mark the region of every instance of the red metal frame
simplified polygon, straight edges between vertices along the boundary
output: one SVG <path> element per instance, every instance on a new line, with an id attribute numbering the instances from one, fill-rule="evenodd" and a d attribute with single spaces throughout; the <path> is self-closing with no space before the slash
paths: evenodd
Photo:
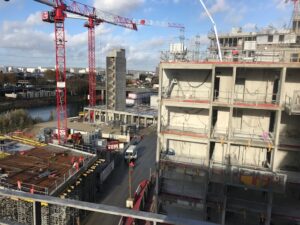
<path id="1" fill-rule="evenodd" d="M 57 109 L 56 107 L 57 113 L 57 119 L 58 139 L 59 143 L 60 143 L 66 139 L 67 125 L 67 112 L 66 108 L 67 104 L 66 91 L 66 64 L 65 41 L 64 22 L 65 18 L 64 11 L 65 8 L 62 4 L 55 9 L 54 23 L 55 21 L 55 34 L 56 56 L 56 91 Z"/>
<path id="2" fill-rule="evenodd" d="M 98 22 L 97 24 L 95 23 L 93 18 L 90 17 L 88 20 L 88 23 L 84 26 L 88 27 L 88 53 L 89 73 L 89 105 L 91 106 L 95 106 L 96 104 L 96 77 L 95 58 L 95 25 L 98 25 Z"/>

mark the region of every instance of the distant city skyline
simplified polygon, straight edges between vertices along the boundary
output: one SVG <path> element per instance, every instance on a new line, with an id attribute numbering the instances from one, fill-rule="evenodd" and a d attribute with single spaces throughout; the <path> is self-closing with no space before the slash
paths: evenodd
<path id="1" fill-rule="evenodd" d="M 12 0 L 8 2 L 0 1 L 0 65 L 35 67 L 39 66 L 46 67 L 54 65 L 55 54 L 53 36 L 53 25 L 41 22 L 41 12 L 51 10 L 51 8 L 35 2 L 26 0 Z M 177 42 L 180 34 L 178 29 L 153 26 L 139 27 L 137 32 L 128 30 L 105 24 L 101 24 L 96 30 L 96 46 L 97 50 L 96 59 L 97 67 L 105 67 L 105 57 L 110 49 L 122 47 L 126 49 L 127 67 L 131 69 L 146 70 L 154 70 L 159 62 L 160 51 L 168 49 L 168 43 Z M 211 30 L 212 26 L 198 0 L 120 0 L 116 1 L 110 0 L 89 0 L 80 2 L 93 5 L 97 8 L 131 18 L 180 23 L 185 25 L 187 42 L 192 42 L 194 36 L 198 34 L 201 36 L 201 45 L 203 50 L 208 45 L 207 33 Z M 271 25 L 279 28 L 289 24 L 292 11 L 292 3 L 285 4 L 283 0 L 270 0 L 266 1 L 248 0 L 204 0 L 216 22 L 220 33 L 230 31 L 232 27 L 239 26 L 246 30 L 252 30 L 256 27 L 260 28 Z M 84 21 L 67 19 L 66 23 L 67 55 L 67 67 L 87 67 L 87 32 L 83 25 Z"/>

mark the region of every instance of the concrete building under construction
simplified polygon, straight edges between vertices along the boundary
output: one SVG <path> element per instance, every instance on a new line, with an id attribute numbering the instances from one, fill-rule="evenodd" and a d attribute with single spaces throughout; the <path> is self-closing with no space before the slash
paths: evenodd
<path id="1" fill-rule="evenodd" d="M 103 172 L 107 165 L 106 161 L 101 159 L 96 155 L 61 146 L 42 144 L 23 137 L 15 136 L 5 136 L 0 138 L 0 188 L 4 190 L 16 190 L 33 194 L 37 194 L 47 196 L 54 196 L 63 199 L 67 198 L 91 202 L 95 201 L 97 189 L 100 185 Z M 37 204 L 29 199 L 0 197 L 0 224 L 33 224 L 38 219 L 42 225 L 79 224 L 86 214 L 86 212 L 62 206 L 46 204 Z"/>
<path id="2" fill-rule="evenodd" d="M 109 53 L 106 59 L 106 105 L 108 110 L 112 110 L 123 111 L 125 110 L 126 102 L 126 64 L 125 49 L 117 49 L 119 50 L 114 50 Z"/>
<path id="3" fill-rule="evenodd" d="M 183 62 L 167 62 L 160 65 L 160 79 L 157 154 L 158 172 L 159 176 L 157 189 L 159 212 L 163 213 L 224 224 L 257 224 L 276 225 L 295 224 L 300 221 L 300 141 L 300 125 L 299 121 L 300 109 L 300 63 L 293 63 L 199 62 L 195 63 Z"/>
<path id="4" fill-rule="evenodd" d="M 225 61 L 233 61 L 253 62 L 257 61 L 268 62 L 300 62 L 300 1 L 294 1 L 294 11 L 292 16 L 290 28 L 282 28 L 278 29 L 272 26 L 261 29 L 256 28 L 255 31 L 249 32 L 242 31 L 242 28 L 233 28 L 230 33 L 223 33 L 219 35 L 219 39 L 222 55 Z M 210 40 L 210 44 L 209 48 L 210 56 L 217 56 L 217 45 L 216 38 L 214 33 L 211 33 L 207 36 Z"/>

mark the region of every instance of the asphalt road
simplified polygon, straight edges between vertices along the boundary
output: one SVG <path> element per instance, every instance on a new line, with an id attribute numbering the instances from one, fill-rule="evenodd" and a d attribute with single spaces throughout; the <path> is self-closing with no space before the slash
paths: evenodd
<path id="1" fill-rule="evenodd" d="M 99 194 L 97 202 L 104 204 L 110 205 L 114 206 L 125 207 L 127 199 L 129 195 L 128 186 L 128 165 L 122 160 L 121 164 L 116 167 L 112 174 L 108 178 L 101 193 Z M 149 178 L 150 174 L 150 167 L 154 172 L 155 166 L 156 142 L 157 137 L 156 132 L 152 132 L 151 134 L 145 135 L 143 140 L 138 144 L 138 158 L 135 164 L 132 179 L 132 193 L 134 193 L 139 183 L 143 180 Z M 97 213 L 91 213 L 86 219 L 83 224 L 88 225 L 95 225 L 99 224 L 104 225 L 117 225 L 121 217 L 108 215 Z"/>

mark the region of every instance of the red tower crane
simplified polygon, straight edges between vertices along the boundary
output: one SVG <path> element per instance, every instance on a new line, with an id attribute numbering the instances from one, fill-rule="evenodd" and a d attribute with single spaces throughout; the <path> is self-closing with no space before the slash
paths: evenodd
<path id="1" fill-rule="evenodd" d="M 66 17 L 66 12 L 88 18 L 87 24 L 85 25 L 88 29 L 88 47 L 89 55 L 88 53 L 89 67 L 89 93 L 90 97 L 89 100 L 90 106 L 94 106 L 96 101 L 96 97 L 95 60 L 95 26 L 101 23 L 107 23 L 134 30 L 137 30 L 136 24 L 129 19 L 99 10 L 87 5 L 71 0 L 33 0 L 35 1 L 53 7 L 54 11 L 43 13 L 42 17 L 43 21 L 47 22 L 54 23 L 55 27 L 56 64 L 56 83 L 57 117 L 58 141 L 65 140 L 67 131 L 67 117 L 66 76 L 66 67 L 65 36 L 64 21 Z"/>

